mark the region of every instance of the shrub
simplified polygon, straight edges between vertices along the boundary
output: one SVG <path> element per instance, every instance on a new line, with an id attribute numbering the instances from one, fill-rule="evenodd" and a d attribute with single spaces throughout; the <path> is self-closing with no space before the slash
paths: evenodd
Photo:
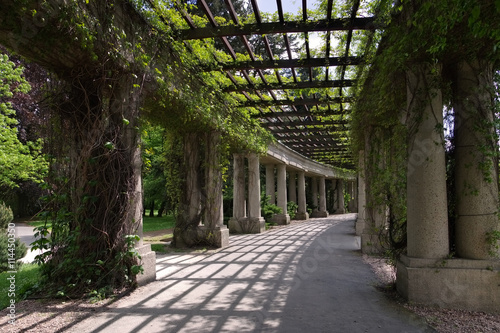
<path id="1" fill-rule="evenodd" d="M 295 216 L 297 211 L 298 206 L 295 202 L 291 201 L 289 202 L 287 202 L 287 212 L 291 219 L 294 219 Z"/>
<path id="2" fill-rule="evenodd" d="M 262 216 L 264 217 L 265 221 L 269 223 L 274 214 L 280 214 L 282 213 L 282 209 L 276 205 L 274 204 L 270 204 L 270 196 L 268 195 L 262 195 L 261 198 L 261 204 Z"/>
<path id="3" fill-rule="evenodd" d="M 0 202 L 0 230 L 2 230 L 7 229 L 8 224 L 13 221 L 13 214 L 12 209 L 3 202 Z"/>
<path id="4" fill-rule="evenodd" d="M 21 264 L 18 260 L 22 258 L 26 255 L 27 251 L 27 246 L 18 238 L 12 241 L 13 238 L 9 237 L 7 233 L 3 229 L 0 235 L 0 272 L 11 270 L 17 270 Z M 9 266 L 9 259 L 14 259 L 15 259 L 15 267 Z M 14 258 L 9 257 L 11 253 L 14 253 Z M 9 243 L 14 245 L 14 249 L 13 246 L 9 247 Z M 9 251 L 13 248 L 13 252 Z M 12 264 L 13 260 L 11 260 Z"/>

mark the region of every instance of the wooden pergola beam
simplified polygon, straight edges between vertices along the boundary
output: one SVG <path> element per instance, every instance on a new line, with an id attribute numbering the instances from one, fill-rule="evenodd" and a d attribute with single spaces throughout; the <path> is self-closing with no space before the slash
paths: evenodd
<path id="1" fill-rule="evenodd" d="M 240 92 L 244 91 L 265 90 L 282 90 L 297 89 L 320 88 L 330 88 L 345 87 L 349 87 L 354 85 L 356 81 L 354 80 L 330 80 L 326 81 L 316 81 L 308 82 L 310 81 L 302 82 L 274 83 L 247 85 L 240 85 L 228 87 L 223 90 L 229 92 Z"/>
<path id="2" fill-rule="evenodd" d="M 239 105 L 241 107 L 256 107 L 275 106 L 292 105 L 296 106 L 301 105 L 323 105 L 343 103 L 348 103 L 352 101 L 352 98 L 346 97 L 335 97 L 337 98 L 319 99 L 306 99 L 284 100 L 266 100 L 246 101 Z M 287 116 L 293 116 L 290 111 L 290 114 L 284 114 Z M 311 112 L 307 115 L 313 115 Z"/>
<path id="3" fill-rule="evenodd" d="M 206 27 L 191 29 L 186 29 L 177 31 L 177 35 L 179 39 L 186 40 L 210 38 L 264 34 L 296 33 L 315 32 L 338 31 L 361 30 L 372 30 L 380 28 L 375 22 L 375 17 L 360 17 L 353 20 L 350 18 L 339 18 L 327 20 L 309 21 L 266 22 L 254 24 L 234 25 L 230 26 Z"/>
<path id="4" fill-rule="evenodd" d="M 224 63 L 219 66 L 211 66 L 203 68 L 205 70 L 256 70 L 272 69 L 306 67 L 318 67 L 339 66 L 360 65 L 364 59 L 360 57 L 351 56 L 349 57 L 340 57 L 318 58 L 299 59 L 277 60 L 266 60 L 244 61 L 237 61 L 229 63 Z"/>

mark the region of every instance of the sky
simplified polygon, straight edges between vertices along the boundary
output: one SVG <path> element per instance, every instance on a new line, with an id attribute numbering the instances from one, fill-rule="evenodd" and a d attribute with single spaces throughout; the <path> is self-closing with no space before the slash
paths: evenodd
<path id="1" fill-rule="evenodd" d="M 302 8 L 302 0 L 282 0 L 283 11 L 295 14 L 299 13 Z M 277 11 L 277 5 L 276 0 L 257 0 L 260 12 L 268 12 L 273 13 Z M 317 35 L 317 33 L 310 33 L 309 37 L 310 39 L 310 47 L 315 48 L 319 47 L 323 41 Z M 307 0 L 307 9 L 314 9 L 319 1 L 317 0 Z"/>
<path id="2" fill-rule="evenodd" d="M 282 0 L 282 3 L 284 11 L 292 13 L 297 14 L 302 7 L 302 0 Z M 258 0 L 258 4 L 259 8 L 262 12 L 270 12 L 272 13 L 277 11 L 277 7 L 276 0 Z M 307 7 L 312 9 L 318 1 L 316 0 L 307 0 Z"/>

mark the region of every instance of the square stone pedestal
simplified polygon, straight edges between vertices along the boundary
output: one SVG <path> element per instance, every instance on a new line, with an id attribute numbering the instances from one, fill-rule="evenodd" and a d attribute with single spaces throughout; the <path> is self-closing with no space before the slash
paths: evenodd
<path id="1" fill-rule="evenodd" d="M 442 307 L 496 313 L 500 313 L 500 260 L 435 259 L 422 259 L 403 256 L 397 264 L 397 289 L 400 294 L 411 302 Z"/>
<path id="2" fill-rule="evenodd" d="M 278 225 L 286 225 L 290 224 L 290 218 L 289 214 L 276 214 L 272 217 L 271 221 L 277 224 Z"/>
<path id="3" fill-rule="evenodd" d="M 205 226 L 198 227 L 198 237 L 203 240 L 205 240 L 205 244 L 219 248 L 223 248 L 229 246 L 229 229 L 225 225 L 218 227 L 214 228 L 210 228 Z"/>
<path id="4" fill-rule="evenodd" d="M 143 270 L 143 275 L 139 273 L 136 277 L 137 282 L 140 287 L 156 280 L 156 253 L 151 250 L 151 244 L 147 244 L 136 247 L 136 249 L 141 257 L 140 262 L 144 271 Z"/>
<path id="5" fill-rule="evenodd" d="M 365 227 L 365 220 L 358 217 L 358 218 L 355 223 L 355 231 L 357 236 L 361 236 Z"/>
<path id="6" fill-rule="evenodd" d="M 299 213 L 297 212 L 294 218 L 294 220 L 307 220 L 309 218 L 309 214 L 307 212 L 303 213 Z"/>
<path id="7" fill-rule="evenodd" d="M 264 218 L 260 217 L 261 218 L 254 218 L 242 217 L 240 218 L 231 218 L 228 223 L 230 233 L 240 234 L 244 234 L 261 233 L 265 231 L 265 222 Z"/>
<path id="8" fill-rule="evenodd" d="M 329 215 L 328 211 L 314 211 L 311 213 L 311 217 L 316 218 L 324 218 L 329 216 Z"/>

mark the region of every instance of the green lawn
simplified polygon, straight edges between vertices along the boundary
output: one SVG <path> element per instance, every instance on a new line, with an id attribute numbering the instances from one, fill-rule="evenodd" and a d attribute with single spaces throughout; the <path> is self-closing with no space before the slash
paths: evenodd
<path id="1" fill-rule="evenodd" d="M 16 303 L 23 299 L 26 292 L 38 282 L 40 278 L 39 271 L 39 266 L 35 264 L 23 264 L 20 268 L 15 275 L 15 297 Z M 10 303 L 10 299 L 13 298 L 9 295 L 10 281 L 6 279 L 13 275 L 7 272 L 2 272 L 4 273 L 0 273 L 0 295 L 3 295 L 0 298 L 0 310 L 6 308 Z"/>
<path id="2" fill-rule="evenodd" d="M 155 217 L 149 217 L 147 214 L 143 219 L 143 232 L 155 231 L 160 230 L 174 228 L 175 224 L 175 220 L 173 215 L 165 215 L 161 218 Z M 30 221 L 29 224 L 34 227 L 44 226 L 46 222 L 42 221 Z M 50 223 L 47 223 L 49 230 L 50 232 Z"/>
<path id="3" fill-rule="evenodd" d="M 164 215 L 162 218 L 145 216 L 143 220 L 144 221 L 143 228 L 143 232 L 155 231 L 160 230 L 174 228 L 175 226 L 175 220 L 173 215 Z"/>

